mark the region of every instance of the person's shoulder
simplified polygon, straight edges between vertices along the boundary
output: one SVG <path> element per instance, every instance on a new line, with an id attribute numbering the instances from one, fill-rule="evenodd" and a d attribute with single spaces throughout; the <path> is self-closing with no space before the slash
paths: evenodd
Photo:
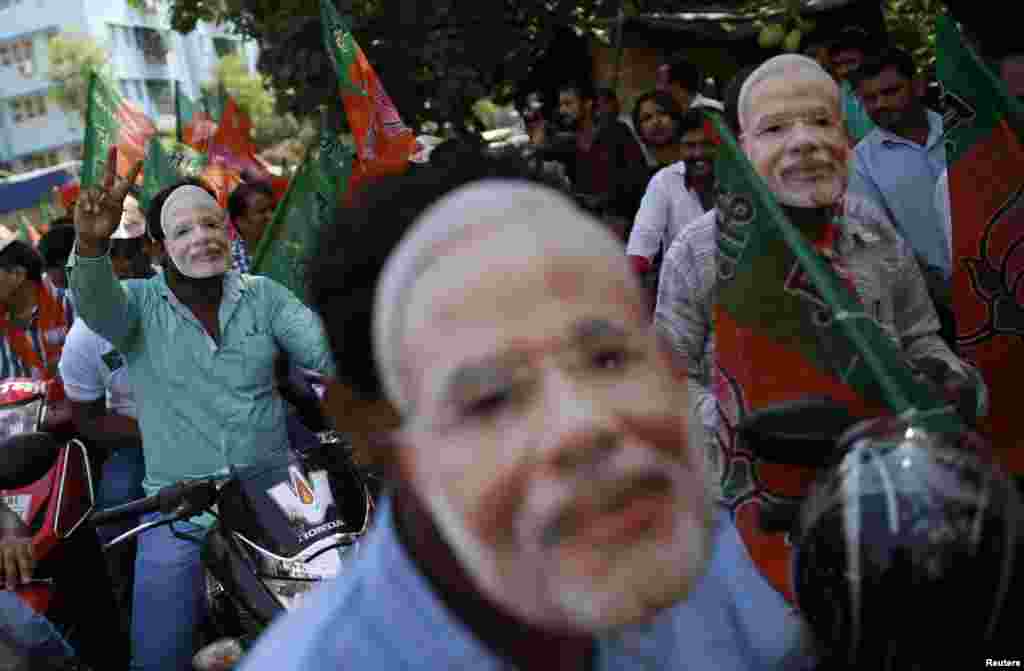
<path id="1" fill-rule="evenodd" d="M 665 187 L 672 188 L 678 188 L 678 183 L 685 183 L 685 178 L 686 170 L 684 161 L 679 161 L 656 170 L 648 183 L 648 189 Z"/>
<path id="2" fill-rule="evenodd" d="M 671 247 L 689 248 L 695 250 L 701 250 L 709 248 L 714 248 L 717 231 L 718 209 L 714 208 L 694 220 L 682 228 L 672 243 Z"/>
<path id="3" fill-rule="evenodd" d="M 716 257 L 717 209 L 712 209 L 681 228 L 672 241 L 665 255 L 663 265 L 679 268 L 685 268 L 689 271 L 702 270 L 704 266 L 713 265 Z"/>
<path id="4" fill-rule="evenodd" d="M 879 127 L 875 127 L 870 131 L 855 145 L 853 151 L 856 158 L 865 159 L 881 145 L 882 137 L 882 131 Z"/>
<path id="5" fill-rule="evenodd" d="M 260 639 L 257 645 L 244 659 L 240 671 L 279 671 L 283 668 L 312 671 L 321 669 L 343 667 L 344 663 L 353 661 L 349 648 L 359 645 L 366 637 L 360 617 L 359 603 L 365 591 L 358 563 L 345 575 L 318 588 L 302 607 L 279 618 Z"/>
<path id="6" fill-rule="evenodd" d="M 844 215 L 846 232 L 855 237 L 859 237 L 861 242 L 869 244 L 883 244 L 891 246 L 901 246 L 905 244 L 904 240 L 884 209 L 872 199 L 862 194 L 848 193 L 845 199 Z"/>

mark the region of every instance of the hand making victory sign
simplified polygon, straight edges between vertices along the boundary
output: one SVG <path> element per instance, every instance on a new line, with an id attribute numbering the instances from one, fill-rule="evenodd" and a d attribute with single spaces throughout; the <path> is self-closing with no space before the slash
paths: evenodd
<path id="1" fill-rule="evenodd" d="M 144 162 L 139 161 L 132 168 L 127 178 L 119 178 L 116 173 L 117 157 L 117 148 L 111 146 L 105 166 L 105 175 L 102 187 L 94 186 L 83 191 L 77 203 L 74 215 L 74 221 L 78 242 L 78 251 L 83 256 L 100 256 L 106 253 L 109 239 L 120 223 L 125 199 L 141 171 Z"/>

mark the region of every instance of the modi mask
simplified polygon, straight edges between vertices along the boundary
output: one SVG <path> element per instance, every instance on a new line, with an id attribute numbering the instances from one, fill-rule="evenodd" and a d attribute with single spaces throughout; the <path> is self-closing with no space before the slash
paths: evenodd
<path id="1" fill-rule="evenodd" d="M 160 220 L 165 239 L 164 243 L 167 254 L 173 264 L 184 276 L 194 279 L 204 279 L 224 274 L 229 269 L 230 249 L 227 234 L 226 216 L 212 196 L 200 187 L 192 185 L 184 185 L 173 191 L 162 206 Z"/>

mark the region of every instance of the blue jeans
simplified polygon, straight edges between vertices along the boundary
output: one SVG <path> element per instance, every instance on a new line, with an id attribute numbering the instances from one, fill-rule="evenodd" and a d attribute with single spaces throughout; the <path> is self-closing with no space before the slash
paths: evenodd
<path id="1" fill-rule="evenodd" d="M 141 484 L 145 475 L 145 466 L 142 449 L 129 447 L 117 450 L 108 457 L 104 463 L 97 496 L 97 509 L 103 509 L 124 504 L 146 496 Z M 104 525 L 97 528 L 97 533 L 103 543 L 107 543 L 118 535 L 137 525 L 137 521 L 132 520 L 116 525 Z"/>
<path id="2" fill-rule="evenodd" d="M 175 537 L 169 525 L 143 532 L 139 537 L 135 571 L 133 615 L 131 627 L 132 653 L 131 669 L 145 671 L 178 671 L 191 668 L 191 660 L 197 644 L 197 628 L 205 616 L 204 579 L 200 558 L 202 545 L 197 542 Z M 200 538 L 206 532 L 203 528 L 191 523 L 179 522 L 174 524 L 174 529 Z M 160 516 L 155 513 L 144 517 L 145 522 Z"/>
<path id="3" fill-rule="evenodd" d="M 44 617 L 36 613 L 17 597 L 12 591 L 0 590 L 0 651 L 4 649 L 5 644 L 12 644 L 21 649 L 14 653 L 27 655 L 33 660 L 63 660 L 74 656 L 75 652 L 54 625 Z"/>

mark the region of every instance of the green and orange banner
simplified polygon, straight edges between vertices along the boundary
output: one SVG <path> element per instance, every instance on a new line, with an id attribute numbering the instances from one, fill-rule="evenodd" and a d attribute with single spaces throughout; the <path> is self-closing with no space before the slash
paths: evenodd
<path id="1" fill-rule="evenodd" d="M 321 0 L 321 14 L 325 46 L 340 80 L 344 109 L 356 146 L 358 160 L 353 170 L 353 178 L 356 183 L 367 178 L 405 172 L 409 159 L 416 149 L 414 132 L 404 124 L 395 106 L 353 35 L 350 26 L 338 13 L 331 0 Z"/>
<path id="2" fill-rule="evenodd" d="M 310 151 L 292 179 L 284 196 L 275 209 L 273 220 L 266 230 L 253 256 L 252 273 L 269 276 L 289 288 L 304 302 L 307 298 L 307 260 L 315 245 L 321 229 L 333 223 L 349 180 L 353 162 L 351 150 L 340 142 L 339 138 L 325 127 L 321 131 L 315 154 Z"/>
<path id="3" fill-rule="evenodd" d="M 937 24 L 937 74 L 943 88 L 945 141 L 947 156 L 954 259 L 953 290 L 960 354 L 980 368 L 989 390 L 989 413 L 979 427 L 993 445 L 998 460 L 1015 475 L 1024 474 L 1024 434 L 1014 415 L 1018 410 L 1017 381 L 1024 378 L 1024 202 L 1024 158 L 1019 125 L 1024 116 L 1024 106 L 1008 92 L 1000 80 L 969 47 L 954 22 L 943 15 Z"/>
<path id="4" fill-rule="evenodd" d="M 784 533 L 765 532 L 761 527 L 761 515 L 799 504 L 817 473 L 811 468 L 765 462 L 737 440 L 737 426 L 748 414 L 774 404 L 814 396 L 843 402 L 854 416 L 871 417 L 900 413 L 925 429 L 956 432 L 963 427 L 954 407 L 917 381 L 915 372 L 897 345 L 855 295 L 839 266 L 829 261 L 829 231 L 803 231 L 791 223 L 722 122 L 713 116 L 721 142 L 716 170 L 721 192 L 718 204 L 716 303 L 714 307 L 714 390 L 719 412 L 719 424 L 714 447 L 721 465 L 722 495 L 756 564 L 772 584 L 790 600 L 790 547 Z"/>
<path id="5" fill-rule="evenodd" d="M 102 165 L 107 159 L 110 147 L 117 145 L 117 175 L 126 177 L 133 166 L 144 158 L 148 139 L 157 133 L 153 122 L 133 104 L 120 96 L 111 84 L 94 72 L 89 77 L 81 183 L 85 188 L 97 185 L 103 174 Z"/>

